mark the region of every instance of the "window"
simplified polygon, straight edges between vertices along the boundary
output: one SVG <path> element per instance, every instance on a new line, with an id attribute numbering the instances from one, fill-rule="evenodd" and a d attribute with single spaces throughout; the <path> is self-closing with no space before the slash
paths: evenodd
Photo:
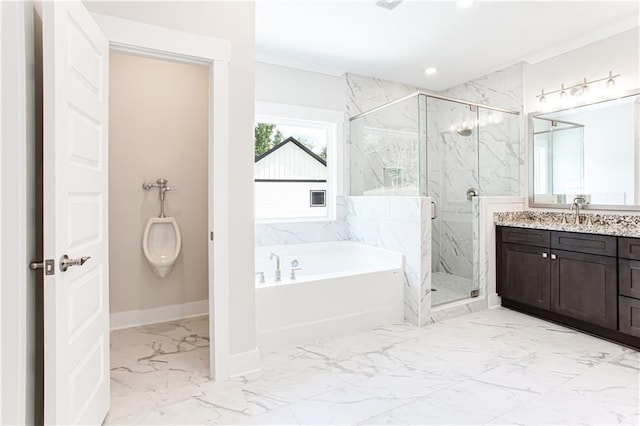
<path id="1" fill-rule="evenodd" d="M 311 190 L 310 193 L 310 206 L 313 207 L 325 207 L 326 205 L 326 190 Z"/>
<path id="2" fill-rule="evenodd" d="M 342 112 L 332 111 L 287 105 L 257 102 L 256 107 L 256 118 L 254 132 L 255 219 L 261 221 L 318 220 L 335 218 L 335 199 L 339 182 L 337 170 L 341 170 L 341 159 L 338 153 L 337 142 L 342 133 Z"/>

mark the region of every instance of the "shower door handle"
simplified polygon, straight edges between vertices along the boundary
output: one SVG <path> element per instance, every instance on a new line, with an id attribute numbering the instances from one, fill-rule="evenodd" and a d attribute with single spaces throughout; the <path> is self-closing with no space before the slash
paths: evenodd
<path id="1" fill-rule="evenodd" d="M 434 220 L 436 219 L 438 215 L 437 214 L 437 207 L 438 207 L 436 202 L 435 201 L 431 201 L 432 208 L 432 212 L 431 219 Z"/>
<path id="2" fill-rule="evenodd" d="M 470 201 L 474 198 L 472 197 L 477 197 L 479 194 L 477 189 L 472 187 L 467 190 L 466 195 L 467 199 Z"/>

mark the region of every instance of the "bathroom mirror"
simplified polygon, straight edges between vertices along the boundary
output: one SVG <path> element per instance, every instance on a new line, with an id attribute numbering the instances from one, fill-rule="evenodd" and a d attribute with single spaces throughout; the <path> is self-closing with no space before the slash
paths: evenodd
<path id="1" fill-rule="evenodd" d="M 575 197 L 583 197 L 586 201 L 584 208 L 610 210 L 640 210 L 640 94 L 638 90 L 618 98 L 552 112 L 529 114 L 529 203 L 530 207 L 567 208 Z"/>

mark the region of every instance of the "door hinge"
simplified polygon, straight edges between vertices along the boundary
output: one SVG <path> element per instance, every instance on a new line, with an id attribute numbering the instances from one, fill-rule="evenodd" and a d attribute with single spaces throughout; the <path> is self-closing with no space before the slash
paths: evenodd
<path id="1" fill-rule="evenodd" d="M 214 235 L 213 231 L 210 231 L 210 240 L 213 241 L 214 239 Z"/>
<path id="2" fill-rule="evenodd" d="M 30 263 L 30 269 L 33 270 L 43 269 L 45 275 L 54 275 L 55 273 L 55 264 L 53 259 L 46 259 L 42 262 L 37 262 L 35 261 Z"/>

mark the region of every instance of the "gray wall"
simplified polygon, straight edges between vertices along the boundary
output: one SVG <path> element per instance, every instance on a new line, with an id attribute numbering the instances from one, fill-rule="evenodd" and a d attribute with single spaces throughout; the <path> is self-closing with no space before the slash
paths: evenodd
<path id="1" fill-rule="evenodd" d="M 207 67 L 151 59 L 112 51 L 110 55 L 109 198 L 110 309 L 111 313 L 146 309 L 207 299 L 208 290 L 207 253 L 207 219 L 208 85 L 209 71 Z M 153 181 L 161 177 L 168 179 L 169 185 L 179 187 L 179 191 L 168 191 L 165 200 L 165 213 L 177 220 L 182 236 L 181 252 L 170 274 L 164 280 L 154 273 L 142 250 L 142 236 L 148 217 L 158 217 L 160 206 L 157 188 L 146 192 L 141 188 L 142 181 Z"/>

